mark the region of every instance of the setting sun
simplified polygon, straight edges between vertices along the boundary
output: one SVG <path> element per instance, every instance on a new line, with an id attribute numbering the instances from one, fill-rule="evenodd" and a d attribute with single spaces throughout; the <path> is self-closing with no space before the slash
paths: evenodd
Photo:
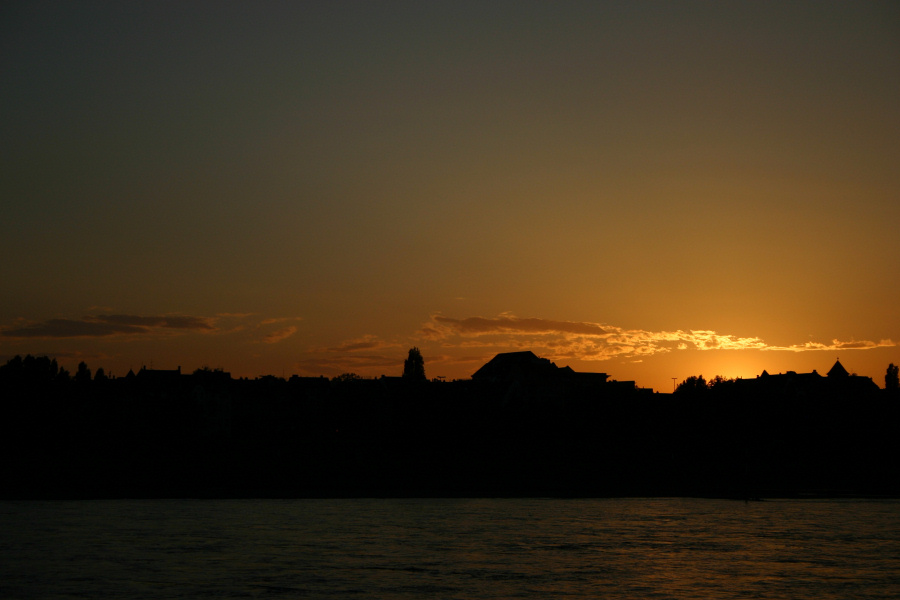
<path id="1" fill-rule="evenodd" d="M 0 300 L 0 359 L 23 354 L 52 355 L 70 369 L 82 361 L 120 376 L 145 365 L 192 370 L 207 364 L 247 378 L 265 375 L 397 375 L 408 347 L 420 347 L 432 375 L 465 379 L 497 352 L 527 349 L 561 364 L 664 391 L 690 375 L 753 377 L 762 372 L 825 370 L 839 356 L 848 366 L 880 383 L 888 363 L 899 363 L 900 205 L 900 90 L 895 83 L 900 67 L 896 10 L 883 3 L 767 4 L 522 3 L 336 6 L 312 3 L 244 5 L 198 3 L 182 9 L 152 4 L 18 5 L 3 20 L 3 109 L 2 241 L 5 293 Z"/>

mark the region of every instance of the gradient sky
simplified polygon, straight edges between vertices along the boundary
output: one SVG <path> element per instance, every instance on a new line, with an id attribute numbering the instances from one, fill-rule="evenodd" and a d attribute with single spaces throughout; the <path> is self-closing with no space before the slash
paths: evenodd
<path id="1" fill-rule="evenodd" d="M 79 360 L 121 376 L 131 368 L 221 367 L 235 375 L 399 375 L 409 347 L 422 348 L 428 376 L 467 377 L 497 352 L 529 349 L 562 365 L 665 391 L 691 374 L 752 377 L 762 372 L 828 370 L 835 360 L 882 385 L 886 365 L 900 361 L 900 4 L 894 2 L 4 2 L 0 10 L 0 359 L 27 353 L 53 355 L 72 370 Z"/>

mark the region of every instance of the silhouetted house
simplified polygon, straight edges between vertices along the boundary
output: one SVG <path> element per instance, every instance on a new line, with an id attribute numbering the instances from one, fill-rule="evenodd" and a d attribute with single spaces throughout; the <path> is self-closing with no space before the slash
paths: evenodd
<path id="1" fill-rule="evenodd" d="M 621 381 L 614 380 L 605 382 L 605 385 L 610 395 L 620 395 L 637 392 L 653 394 L 653 390 L 649 388 L 640 388 L 637 386 L 635 381 Z"/>
<path id="2" fill-rule="evenodd" d="M 827 379 L 831 388 L 837 392 L 866 394 L 876 392 L 879 388 L 871 378 L 848 373 L 839 360 L 837 360 L 827 374 Z"/>
<path id="3" fill-rule="evenodd" d="M 828 377 L 832 377 L 837 378 L 850 376 L 849 372 L 842 365 L 838 359 L 832 367 L 827 374 Z"/>
<path id="4" fill-rule="evenodd" d="M 323 376 L 307 377 L 294 374 L 288 379 L 288 383 L 292 386 L 295 386 L 301 388 L 312 388 L 325 389 L 329 386 L 330 381 L 327 377 Z"/>
<path id="5" fill-rule="evenodd" d="M 525 379 L 544 379 L 570 375 L 574 373 L 573 369 L 566 367 L 561 369 L 548 359 L 539 357 L 530 351 L 499 353 L 471 376 L 474 381 L 494 382 L 492 383 L 519 381 Z M 605 382 L 606 374 L 596 374 L 602 376 Z"/>
<path id="6" fill-rule="evenodd" d="M 136 375 L 134 379 L 142 385 L 156 387 L 173 388 L 181 384 L 182 379 L 181 366 L 174 370 L 148 369 L 143 366 Z"/>
<path id="7" fill-rule="evenodd" d="M 539 357 L 530 351 L 499 353 L 472 375 L 472 381 L 478 384 L 495 386 L 502 390 L 503 397 L 507 400 L 541 401 L 548 400 L 583 399 L 626 395 L 638 391 L 634 381 L 617 382 L 608 380 L 607 373 L 576 372 L 570 367 L 559 367 L 548 359 Z"/>
<path id="8" fill-rule="evenodd" d="M 195 381 L 206 382 L 226 383 L 231 381 L 231 373 L 220 369 L 213 369 L 203 368 L 195 371 L 191 376 Z"/>
<path id="9" fill-rule="evenodd" d="M 754 379 L 735 381 L 740 389 L 754 393 L 800 398 L 811 397 L 821 397 L 854 394 L 866 394 L 877 390 L 878 386 L 869 377 L 850 375 L 838 359 L 824 378 L 815 369 L 810 373 L 799 373 L 792 371 L 773 375 L 764 370 L 761 374 Z"/>

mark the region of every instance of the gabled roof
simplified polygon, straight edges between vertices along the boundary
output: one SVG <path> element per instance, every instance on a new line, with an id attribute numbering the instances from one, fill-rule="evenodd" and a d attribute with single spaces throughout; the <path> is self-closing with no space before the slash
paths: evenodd
<path id="1" fill-rule="evenodd" d="M 576 372 L 569 366 L 559 367 L 548 359 L 539 357 L 530 351 L 499 353 L 471 376 L 475 380 L 498 381 L 507 381 L 520 380 L 524 378 L 563 378 L 570 380 L 606 382 L 608 375 L 604 373 L 588 373 Z"/>
<path id="2" fill-rule="evenodd" d="M 828 371 L 827 376 L 830 377 L 840 377 L 849 375 L 848 371 L 842 365 L 838 359 L 836 361 L 832 368 Z"/>
<path id="3" fill-rule="evenodd" d="M 508 379 L 512 376 L 524 373 L 534 373 L 545 374 L 556 371 L 557 367 L 547 359 L 540 358 L 530 351 L 499 353 L 472 375 L 472 379 Z"/>

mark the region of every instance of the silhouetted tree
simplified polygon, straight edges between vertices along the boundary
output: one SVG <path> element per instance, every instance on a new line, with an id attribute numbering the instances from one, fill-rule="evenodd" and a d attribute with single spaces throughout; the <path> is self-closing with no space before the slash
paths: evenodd
<path id="1" fill-rule="evenodd" d="M 678 385 L 675 391 L 676 394 L 697 394 L 705 392 L 708 390 L 707 382 L 702 375 L 697 376 L 691 376 L 689 377 Z"/>
<path id="2" fill-rule="evenodd" d="M 29 354 L 23 358 L 19 355 L 8 360 L 6 364 L 0 367 L 0 380 L 12 383 L 31 384 L 42 384 L 52 382 L 58 377 L 60 370 L 56 360 L 44 356 L 36 357 Z"/>
<path id="3" fill-rule="evenodd" d="M 352 373 L 344 373 L 333 378 L 333 381 L 342 383 L 344 382 L 348 382 L 361 380 L 361 378 L 358 374 L 350 372 Z"/>
<path id="4" fill-rule="evenodd" d="M 732 378 L 727 378 L 720 375 L 717 375 L 707 383 L 707 387 L 711 390 L 725 390 L 736 381 Z"/>
<path id="5" fill-rule="evenodd" d="M 900 389 L 900 367 L 890 363 L 885 374 L 885 389 L 892 390 Z"/>
<path id="6" fill-rule="evenodd" d="M 82 361 L 78 365 L 77 371 L 75 375 L 75 381 L 81 383 L 87 382 L 88 384 L 91 380 L 91 372 L 86 363 Z"/>
<path id="7" fill-rule="evenodd" d="M 22 381 L 24 377 L 25 370 L 23 358 L 19 355 L 16 356 L 8 360 L 0 369 L 0 382 L 16 383 Z"/>
<path id="8" fill-rule="evenodd" d="M 193 375 L 201 375 L 199 376 L 208 375 L 219 375 L 224 374 L 224 369 L 220 367 L 212 368 L 207 365 L 205 365 L 193 371 Z"/>
<path id="9" fill-rule="evenodd" d="M 420 351 L 417 347 L 414 347 L 409 350 L 408 358 L 404 362 L 403 378 L 413 380 L 426 380 L 424 363 L 424 359 Z"/>
<path id="10" fill-rule="evenodd" d="M 0 367 L 0 375 L 5 375 L 10 374 L 21 371 L 23 367 L 23 360 L 20 354 L 14 357 L 9 359 L 6 364 Z"/>
<path id="11" fill-rule="evenodd" d="M 96 371 L 94 375 L 94 381 L 106 381 L 108 378 L 105 373 L 104 369 L 100 366 Z"/>

